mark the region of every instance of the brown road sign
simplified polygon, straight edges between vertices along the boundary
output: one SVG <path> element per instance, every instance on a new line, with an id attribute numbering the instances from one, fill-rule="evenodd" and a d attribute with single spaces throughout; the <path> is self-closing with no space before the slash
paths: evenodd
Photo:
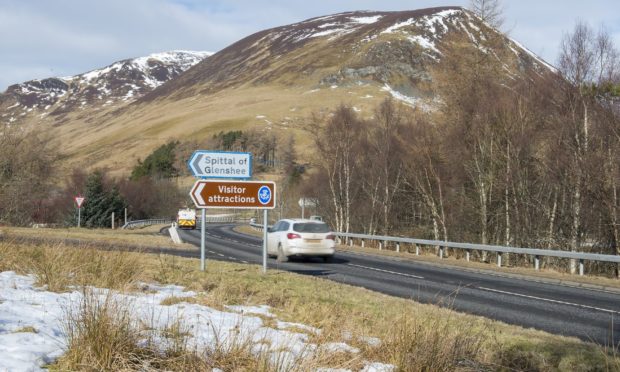
<path id="1" fill-rule="evenodd" d="M 197 208 L 225 208 L 248 209 L 274 209 L 276 200 L 276 187 L 275 182 L 265 181 L 231 181 L 209 180 L 198 180 L 194 185 L 190 193 L 190 196 L 194 202 Z"/>

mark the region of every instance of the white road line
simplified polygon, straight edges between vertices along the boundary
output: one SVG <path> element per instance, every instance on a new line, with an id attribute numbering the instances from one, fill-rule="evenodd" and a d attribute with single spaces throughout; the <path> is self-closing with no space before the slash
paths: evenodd
<path id="1" fill-rule="evenodd" d="M 231 260 L 238 260 L 234 257 L 228 256 L 227 258 Z"/>
<path id="2" fill-rule="evenodd" d="M 240 262 L 247 264 L 248 264 L 248 262 L 243 260 Z"/>
<path id="3" fill-rule="evenodd" d="M 600 311 L 615 314 L 620 314 L 620 311 L 611 310 L 592 306 L 580 304 L 557 300 L 528 295 L 517 293 L 499 290 L 483 287 L 476 287 L 479 289 L 487 291 L 499 293 L 521 297 L 539 300 L 554 303 L 573 306 L 578 307 Z"/>
<path id="4" fill-rule="evenodd" d="M 397 272 L 381 269 L 370 267 L 359 265 L 352 264 L 348 264 L 346 265 L 356 267 L 381 272 L 398 275 L 408 277 L 420 279 L 424 279 L 424 277 L 411 274 L 409 274 Z"/>
<path id="5" fill-rule="evenodd" d="M 217 253 L 217 255 L 221 257 L 225 257 L 225 255 L 220 253 Z"/>

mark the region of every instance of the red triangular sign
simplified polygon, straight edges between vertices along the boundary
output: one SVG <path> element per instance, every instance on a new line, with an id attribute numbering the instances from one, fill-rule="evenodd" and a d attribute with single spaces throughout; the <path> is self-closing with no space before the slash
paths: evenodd
<path id="1" fill-rule="evenodd" d="M 78 208 L 82 208 L 81 207 L 85 199 L 84 197 L 75 197 L 75 201 L 77 205 Z"/>

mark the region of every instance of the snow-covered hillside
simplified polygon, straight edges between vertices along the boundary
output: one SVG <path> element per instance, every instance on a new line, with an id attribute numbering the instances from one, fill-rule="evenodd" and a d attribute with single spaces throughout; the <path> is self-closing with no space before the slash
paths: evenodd
<path id="1" fill-rule="evenodd" d="M 179 51 L 152 54 L 148 56 L 124 60 L 115 63 L 104 68 L 73 76 L 34 80 L 10 86 L 0 97 L 1 119 L 7 122 L 13 122 L 33 111 L 45 115 L 50 114 L 60 114 L 89 105 L 97 104 L 105 106 L 110 105 L 118 101 L 130 101 L 140 97 L 174 78 L 212 54 L 208 52 Z"/>

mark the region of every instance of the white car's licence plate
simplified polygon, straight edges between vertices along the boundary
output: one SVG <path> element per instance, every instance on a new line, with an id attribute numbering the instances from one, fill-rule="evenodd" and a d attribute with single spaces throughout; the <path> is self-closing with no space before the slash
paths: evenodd
<path id="1" fill-rule="evenodd" d="M 320 243 L 321 241 L 321 239 L 304 239 L 305 242 L 310 243 Z"/>

